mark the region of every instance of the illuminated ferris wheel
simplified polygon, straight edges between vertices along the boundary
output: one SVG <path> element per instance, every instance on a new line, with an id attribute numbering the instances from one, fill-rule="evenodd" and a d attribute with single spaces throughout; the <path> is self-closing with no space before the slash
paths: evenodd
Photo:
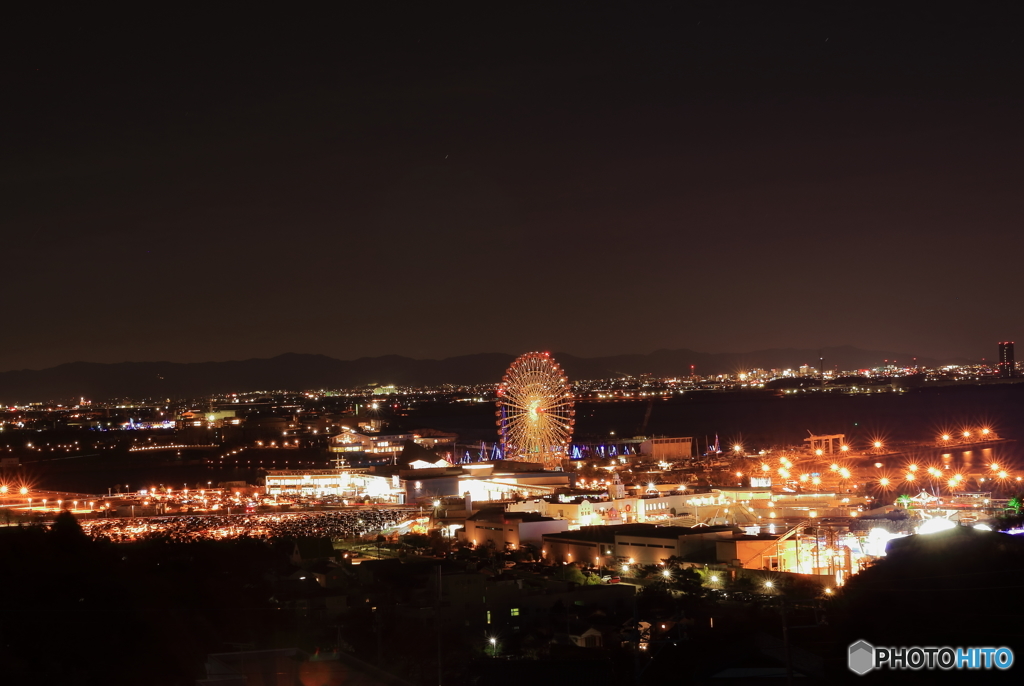
<path id="1" fill-rule="evenodd" d="M 568 457 L 570 439 L 573 431 L 575 410 L 571 388 L 562 369 L 551 357 L 549 353 L 534 352 L 525 354 L 516 359 L 508 369 L 497 392 L 497 419 L 504 458 L 542 463 L 547 468 L 559 468 L 562 459 Z"/>

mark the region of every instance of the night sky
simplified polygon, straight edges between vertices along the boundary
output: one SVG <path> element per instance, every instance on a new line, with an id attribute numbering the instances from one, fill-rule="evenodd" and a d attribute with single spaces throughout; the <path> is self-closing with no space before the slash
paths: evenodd
<path id="1" fill-rule="evenodd" d="M 997 340 L 1024 340 L 1024 202 L 1024 42 L 1020 17 L 999 5 L 882 3 L 482 3 L 345 3 L 331 15 L 314 6 L 236 4 L 191 14 L 139 5 L 137 14 L 63 13 L 49 5 L 34 16 L 5 20 L 0 203 L 5 323 L 0 342 L 0 370 L 46 367 L 69 361 L 226 360 L 299 352 L 350 358 L 391 354 L 425 357 L 546 349 L 588 356 L 683 348 L 715 353 L 846 344 L 924 356 L 994 357 Z"/>

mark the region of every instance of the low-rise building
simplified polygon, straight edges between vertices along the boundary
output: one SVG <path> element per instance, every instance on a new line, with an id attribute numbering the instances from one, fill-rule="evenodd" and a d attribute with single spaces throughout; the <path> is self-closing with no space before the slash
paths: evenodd
<path id="1" fill-rule="evenodd" d="M 723 526 L 682 527 L 672 526 L 656 526 L 652 524 L 626 524 L 620 525 L 582 527 L 578 530 L 544 535 L 542 553 L 554 563 L 577 562 L 585 564 L 609 564 L 613 562 L 645 565 L 658 564 L 670 557 L 683 559 L 704 560 L 715 555 L 715 546 L 718 541 L 730 539 L 733 535 L 732 528 Z"/>
<path id="2" fill-rule="evenodd" d="M 464 529 L 459 532 L 459 537 L 476 545 L 482 545 L 489 541 L 500 551 L 507 546 L 515 550 L 523 544 L 529 544 L 541 547 L 543 543 L 542 537 L 546 534 L 566 531 L 568 527 L 567 521 L 542 516 L 536 513 L 526 512 L 506 512 L 500 508 L 487 508 L 467 517 Z"/>
<path id="3" fill-rule="evenodd" d="M 662 461 L 688 459 L 693 456 L 693 439 L 689 437 L 673 437 L 669 438 L 653 438 L 643 441 L 640 446 L 640 454 L 652 456 L 656 460 Z"/>

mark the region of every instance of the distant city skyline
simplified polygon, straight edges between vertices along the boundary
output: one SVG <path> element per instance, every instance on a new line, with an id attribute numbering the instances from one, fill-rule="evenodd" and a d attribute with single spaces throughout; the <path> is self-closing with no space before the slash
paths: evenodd
<path id="1" fill-rule="evenodd" d="M 191 397 L 275 389 L 358 389 L 369 385 L 411 388 L 497 384 L 517 355 L 493 352 L 434 360 L 389 356 L 342 360 L 322 355 L 286 354 L 274 357 L 218 362 L 183 363 L 164 361 L 133 363 L 73 363 L 44 369 L 0 372 L 0 402 L 11 404 L 47 400 L 161 397 Z M 998 360 L 937 359 L 847 347 L 815 349 L 773 349 L 734 354 L 709 354 L 684 349 L 650 354 L 586 358 L 559 351 L 550 351 L 572 383 L 603 379 L 673 379 L 682 384 L 704 381 L 756 388 L 774 379 L 821 376 L 840 382 L 851 376 L 860 378 L 913 376 L 917 381 L 969 383 L 1007 374 L 1006 366 Z"/>
<path id="2" fill-rule="evenodd" d="M 82 363 L 106 365 L 166 362 L 174 364 L 199 364 L 271 359 L 285 355 L 302 355 L 323 356 L 346 362 L 357 362 L 361 359 L 372 359 L 398 357 L 421 361 L 441 361 L 456 358 L 496 354 L 516 356 L 525 352 L 538 351 L 567 354 L 584 359 L 598 359 L 610 357 L 622 357 L 647 356 L 667 352 L 690 351 L 699 355 L 722 356 L 757 354 L 766 351 L 803 351 L 805 359 L 804 363 L 816 367 L 819 362 L 819 351 L 826 350 L 847 349 L 863 353 L 878 352 L 880 362 L 897 362 L 911 366 L 916 359 L 974 362 L 990 361 L 999 362 L 1002 358 L 1005 343 L 1001 341 L 990 345 L 990 349 L 970 354 L 933 355 L 888 349 L 871 349 L 854 345 L 833 345 L 813 346 L 801 345 L 719 350 L 702 350 L 687 346 L 671 348 L 664 347 L 647 350 L 626 349 L 608 354 L 580 354 L 572 350 L 564 350 L 551 346 L 536 346 L 532 348 L 519 350 L 487 349 L 432 356 L 420 356 L 393 351 L 363 354 L 346 357 L 318 350 L 314 351 L 287 350 L 268 354 L 237 354 L 214 358 L 203 358 L 195 354 L 179 354 L 173 357 L 146 357 L 140 354 L 130 359 L 67 359 L 36 367 L 14 367 L 7 369 L 0 368 L 0 373 L 18 371 L 38 371 L 75 363 Z M 826 370 L 833 366 L 826 359 Z M 1010 355 L 1012 360 L 1012 343 Z"/>

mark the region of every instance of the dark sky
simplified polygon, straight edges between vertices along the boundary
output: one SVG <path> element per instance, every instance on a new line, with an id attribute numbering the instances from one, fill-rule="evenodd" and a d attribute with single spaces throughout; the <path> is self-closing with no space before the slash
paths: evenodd
<path id="1" fill-rule="evenodd" d="M 710 352 L 849 344 L 918 355 L 992 357 L 998 340 L 1023 339 L 1024 43 L 1012 5 L 865 3 L 378 3 L 347 3 L 336 14 L 292 5 L 239 5 L 187 14 L 140 5 L 140 14 L 65 14 L 51 7 L 3 27 L 1 191 L 5 325 L 0 341 L 0 370 L 44 367 L 69 361 L 222 360 L 308 351 L 346 358 L 396 353 L 417 357 L 548 349 L 588 356 L 684 347 Z"/>

